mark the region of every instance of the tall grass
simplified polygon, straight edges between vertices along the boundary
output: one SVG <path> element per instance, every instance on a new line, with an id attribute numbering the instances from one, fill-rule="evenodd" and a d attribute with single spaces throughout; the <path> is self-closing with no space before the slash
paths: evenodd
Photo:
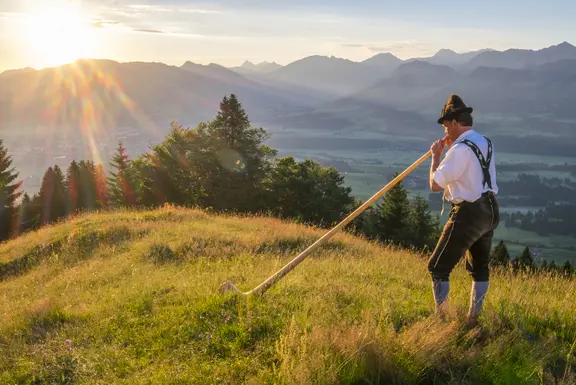
<path id="1" fill-rule="evenodd" d="M 576 384 L 576 281 L 552 275 L 515 275 L 507 271 L 494 271 L 480 327 L 468 330 L 463 321 L 469 300 L 470 280 L 461 264 L 457 267 L 451 285 L 449 318 L 436 318 L 425 258 L 339 233 L 261 297 L 249 298 L 218 294 L 220 284 L 229 279 L 244 291 L 255 287 L 321 236 L 324 231 L 270 218 L 256 217 L 212 216 L 200 211 L 166 208 L 153 211 L 89 214 L 0 245 L 1 266 L 13 266 L 10 274 L 0 277 L 0 383 L 79 383 L 102 384 L 116 383 L 329 384 L 541 384 Z M 20 270 L 14 262 L 32 253 L 39 256 Z"/>

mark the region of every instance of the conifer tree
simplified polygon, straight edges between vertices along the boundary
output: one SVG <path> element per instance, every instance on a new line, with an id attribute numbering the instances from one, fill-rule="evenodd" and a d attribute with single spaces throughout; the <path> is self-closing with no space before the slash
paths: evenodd
<path id="1" fill-rule="evenodd" d="M 80 186 L 80 168 L 77 162 L 73 160 L 67 169 L 65 183 L 67 195 L 67 211 L 72 215 L 76 214 L 81 208 L 82 203 L 80 200 L 81 195 Z"/>
<path id="2" fill-rule="evenodd" d="M 99 207 L 97 200 L 96 175 L 96 168 L 93 162 L 83 160 L 78 163 L 79 169 L 79 207 L 81 210 L 90 211 L 98 209 Z"/>
<path id="3" fill-rule="evenodd" d="M 558 267 L 553 259 L 548 265 L 548 269 L 553 272 L 557 272 L 558 271 Z"/>
<path id="4" fill-rule="evenodd" d="M 59 220 L 67 216 L 68 212 L 67 207 L 67 197 L 65 183 L 65 177 L 61 169 L 58 165 L 55 165 L 53 170 L 54 180 L 54 192 L 52 202 L 52 214 L 53 212 L 52 220 L 55 221 Z"/>
<path id="5" fill-rule="evenodd" d="M 42 208 L 42 202 L 38 193 L 35 193 L 31 198 L 29 209 L 27 214 L 30 219 L 29 225 L 28 229 L 33 230 L 38 228 L 41 226 Z"/>
<path id="6" fill-rule="evenodd" d="M 536 270 L 536 266 L 531 252 L 528 246 L 527 245 L 518 259 L 519 267 L 529 271 L 534 271 Z"/>
<path id="7" fill-rule="evenodd" d="M 50 167 L 45 171 L 39 193 L 40 210 L 40 225 L 43 225 L 57 221 L 66 216 L 67 212 L 66 201 L 66 193 L 64 183 L 64 176 L 60 168 L 56 165 L 54 168 Z"/>
<path id="8" fill-rule="evenodd" d="M 422 196 L 418 194 L 410 205 L 410 210 L 408 220 L 408 227 L 410 231 L 411 237 L 409 241 L 410 246 L 417 248 L 419 250 L 426 250 L 433 249 L 441 232 L 439 219 L 432 216 L 429 206 Z"/>
<path id="9" fill-rule="evenodd" d="M 42 208 L 40 220 L 40 224 L 44 225 L 51 222 L 52 216 L 52 197 L 54 193 L 54 172 L 52 167 L 49 167 L 44 174 L 41 185 L 39 193 Z"/>
<path id="10" fill-rule="evenodd" d="M 346 227 L 346 229 L 353 232 L 354 234 L 365 237 L 372 240 L 374 239 L 378 239 L 378 233 L 376 227 L 379 217 L 377 209 L 373 205 L 365 210 Z M 354 203 L 351 209 L 352 211 L 356 209 L 364 203 L 356 198 L 354 198 Z"/>
<path id="11" fill-rule="evenodd" d="M 150 208 L 158 206 L 161 202 L 165 202 L 165 196 L 162 192 L 162 186 L 160 186 L 157 180 L 157 173 L 150 159 L 150 154 L 145 154 L 131 161 L 131 175 L 133 175 L 134 185 L 133 199 L 136 205 Z"/>
<path id="12" fill-rule="evenodd" d="M 263 128 L 253 127 L 245 110 L 235 95 L 231 93 L 230 97 L 225 96 L 220 104 L 220 109 L 215 119 L 207 124 L 198 126 L 198 133 L 208 149 L 209 157 L 203 157 L 202 168 L 210 176 L 209 181 L 214 182 L 206 186 L 206 205 L 225 210 L 233 208 L 239 211 L 256 211 L 262 208 L 263 197 L 265 193 L 261 183 L 267 176 L 272 166 L 271 161 L 277 152 L 262 143 L 270 136 Z"/>
<path id="13" fill-rule="evenodd" d="M 96 201 L 97 207 L 102 208 L 107 208 L 108 206 L 107 178 L 105 174 L 104 167 L 100 164 L 96 165 L 95 175 Z"/>
<path id="14" fill-rule="evenodd" d="M 381 240 L 385 242 L 389 242 L 401 246 L 405 246 L 409 243 L 410 237 L 410 223 L 409 219 L 410 215 L 410 205 L 408 199 L 408 194 L 401 181 L 383 196 L 382 203 L 377 204 L 377 210 L 379 214 L 379 218 L 376 224 L 376 229 Z M 394 173 L 394 178 L 399 174 Z"/>
<path id="15" fill-rule="evenodd" d="M 510 263 L 510 255 L 508 251 L 507 247 L 503 241 L 501 240 L 497 245 L 492 251 L 490 257 L 490 265 L 495 267 L 498 266 L 508 266 Z"/>
<path id="16" fill-rule="evenodd" d="M 562 267 L 562 273 L 566 276 L 572 276 L 574 273 L 574 269 L 572 265 L 569 260 L 566 260 L 563 266 Z"/>
<path id="17" fill-rule="evenodd" d="M 179 205 L 188 206 L 199 204 L 199 197 L 202 184 L 214 186 L 218 181 L 214 173 L 209 172 L 209 167 L 198 167 L 202 157 L 201 153 L 208 153 L 213 150 L 205 146 L 201 152 L 195 148 L 199 145 L 193 132 L 187 130 L 176 124 L 172 124 L 171 130 L 164 142 L 152 148 L 152 153 L 145 155 L 143 161 L 138 163 L 139 167 L 146 166 L 142 169 L 148 175 L 141 181 L 151 185 L 145 188 L 154 194 L 157 204 L 162 204 L 166 202 Z M 217 167 L 215 161 L 208 162 L 208 166 Z"/>
<path id="18" fill-rule="evenodd" d="M 111 205 L 116 206 L 135 206 L 137 202 L 136 197 L 136 192 L 134 180 L 134 174 L 131 165 L 131 161 L 127 153 L 126 149 L 123 145 L 122 141 L 119 141 L 116 152 L 110 163 L 111 169 L 109 172 L 110 175 L 107 182 L 108 198 Z"/>
<path id="19" fill-rule="evenodd" d="M 18 218 L 18 207 L 16 202 L 22 194 L 21 190 L 22 182 L 17 180 L 20 174 L 12 167 L 13 158 L 9 155 L 7 150 L 4 146 L 2 138 L 0 140 L 0 240 L 4 240 L 10 238 L 14 232 L 17 233 L 19 229 Z"/>
<path id="20" fill-rule="evenodd" d="M 35 228 L 33 207 L 32 206 L 32 201 L 30 197 L 27 193 L 24 193 L 22 200 L 20 204 L 19 213 L 19 233 L 24 233 L 34 228 Z"/>

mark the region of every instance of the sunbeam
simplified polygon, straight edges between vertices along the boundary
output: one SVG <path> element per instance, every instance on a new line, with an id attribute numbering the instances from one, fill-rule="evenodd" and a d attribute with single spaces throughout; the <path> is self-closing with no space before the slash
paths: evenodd
<path id="1" fill-rule="evenodd" d="M 50 1 L 37 6 L 26 14 L 25 33 L 26 43 L 33 54 L 38 57 L 38 62 L 43 66 L 56 66 L 76 60 L 82 57 L 90 57 L 95 51 L 97 42 L 96 35 L 96 29 L 91 26 L 87 17 L 82 12 L 80 8 L 70 3 L 61 1 Z"/>

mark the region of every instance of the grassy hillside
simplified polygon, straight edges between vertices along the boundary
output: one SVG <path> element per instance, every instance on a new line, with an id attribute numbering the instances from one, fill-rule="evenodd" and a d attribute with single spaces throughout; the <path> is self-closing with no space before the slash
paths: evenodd
<path id="1" fill-rule="evenodd" d="M 452 286 L 450 318 L 443 321 L 435 318 L 425 259 L 407 252 L 391 250 L 344 234 L 337 234 L 328 245 L 311 256 L 259 299 L 218 294 L 220 284 L 229 279 L 244 291 L 255 287 L 325 232 L 273 219 L 212 216 L 200 211 L 166 208 L 153 211 L 91 214 L 26 235 L 0 247 L 0 383 L 169 384 L 302 384 L 306 383 L 337 384 L 524 384 L 555 383 L 572 384 L 576 382 L 576 282 L 556 277 L 513 276 L 503 272 L 494 275 L 481 328 L 465 329 L 462 320 L 468 304 L 470 281 L 461 265 L 457 267 Z"/>

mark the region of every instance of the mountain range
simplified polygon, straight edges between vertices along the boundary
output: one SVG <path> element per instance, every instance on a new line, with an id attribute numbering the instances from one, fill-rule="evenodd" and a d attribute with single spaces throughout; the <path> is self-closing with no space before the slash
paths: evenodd
<path id="1" fill-rule="evenodd" d="M 430 119 L 439 114 L 443 103 L 451 93 L 461 94 L 465 100 L 476 107 L 477 111 L 483 113 L 485 121 L 493 118 L 497 120 L 503 117 L 522 119 L 538 117 L 548 120 L 559 119 L 567 120 L 576 119 L 576 111 L 570 107 L 576 100 L 576 58 L 543 64 L 529 69 L 512 69 L 493 67 L 479 67 L 469 73 L 461 73 L 448 66 L 436 65 L 421 61 L 414 61 L 402 65 L 389 76 L 378 81 L 373 85 L 349 96 L 326 103 L 322 108 L 333 108 L 345 113 L 342 109 L 346 103 L 359 104 L 359 103 L 376 104 L 400 110 L 413 112 Z"/>
<path id="2" fill-rule="evenodd" d="M 241 66 L 230 68 L 236 72 L 247 75 L 257 73 L 266 73 L 271 72 L 283 67 L 275 62 L 263 62 L 256 64 L 249 61 L 245 61 Z"/>
<path id="3" fill-rule="evenodd" d="M 121 126 L 138 125 L 145 121 L 161 124 L 169 124 L 170 120 L 177 120 L 192 124 L 211 118 L 218 108 L 220 101 L 224 95 L 234 92 L 242 96 L 242 100 L 246 107 L 255 117 L 270 116 L 277 112 L 288 111 L 308 106 L 315 101 L 312 97 L 307 98 L 306 94 L 288 93 L 269 85 L 257 83 L 217 64 L 201 65 L 188 62 L 179 67 L 158 63 L 133 62 L 121 63 L 109 60 L 80 60 L 73 63 L 54 68 L 48 68 L 36 71 L 29 69 L 10 71 L 0 74 L 0 110 L 2 114 L 2 127 L 17 127 L 21 129 L 43 127 L 77 127 L 89 125 L 95 128 L 102 126 Z"/>
<path id="4" fill-rule="evenodd" d="M 37 70 L 28 68 L 8 71 L 0 74 L 0 133 L 44 133 L 53 130 L 68 130 L 70 140 L 90 132 L 107 133 L 126 126 L 137 132 L 154 131 L 158 136 L 166 133 L 172 120 L 191 126 L 214 117 L 223 96 L 234 92 L 246 108 L 252 121 L 274 132 L 285 130 L 354 136 L 364 132 L 427 137 L 438 133 L 431 129 L 444 103 L 451 93 L 460 93 L 466 102 L 474 107 L 477 124 L 491 134 L 522 138 L 531 135 L 575 144 L 576 110 L 572 107 L 576 101 L 576 47 L 566 42 L 539 50 L 512 49 L 503 51 L 488 49 L 465 53 L 443 49 L 431 57 L 402 60 L 388 53 L 381 53 L 361 62 L 341 58 L 313 55 L 282 66 L 273 62 L 255 63 L 245 62 L 242 66 L 229 68 L 216 64 L 202 65 L 189 61 L 180 66 L 155 63 L 84 59 L 60 67 Z"/>

